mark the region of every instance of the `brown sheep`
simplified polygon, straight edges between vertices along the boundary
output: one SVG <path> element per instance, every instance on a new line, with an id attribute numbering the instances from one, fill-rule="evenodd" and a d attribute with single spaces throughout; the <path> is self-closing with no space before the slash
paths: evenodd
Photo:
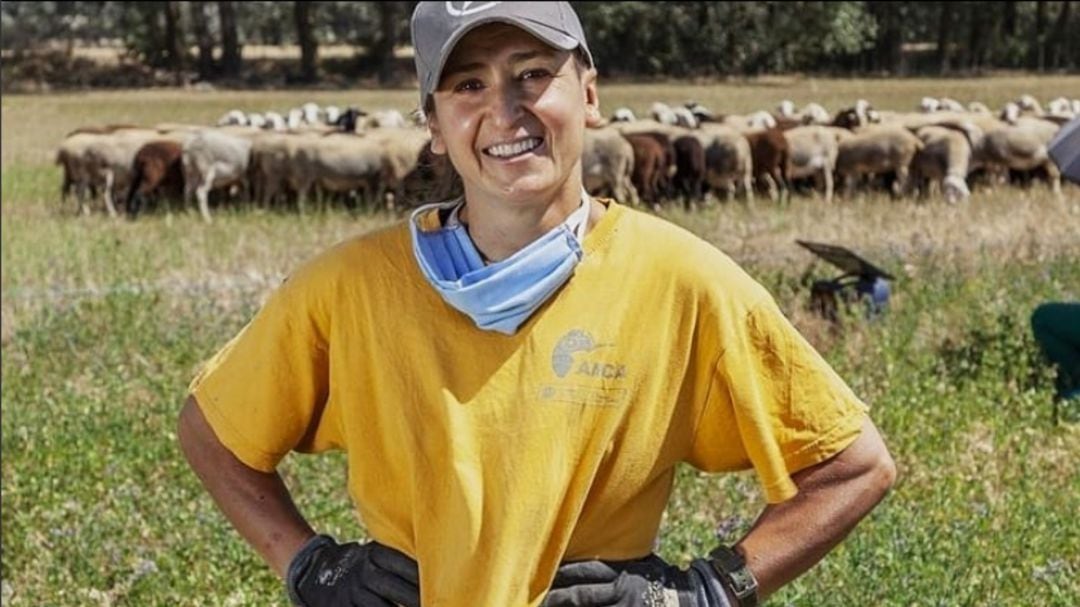
<path id="1" fill-rule="evenodd" d="M 137 152 L 133 163 L 131 180 L 126 199 L 126 209 L 130 218 L 136 217 L 147 198 L 159 195 L 179 199 L 183 194 L 184 182 L 182 162 L 182 144 L 168 140 L 155 140 L 141 146 Z"/>
<path id="2" fill-rule="evenodd" d="M 634 164 L 632 176 L 632 182 L 640 197 L 644 201 L 655 205 L 658 200 L 659 190 L 662 184 L 664 175 L 667 169 L 665 148 L 653 134 L 642 133 L 624 135 L 634 149 Z"/>
<path id="3" fill-rule="evenodd" d="M 675 174 L 673 186 L 675 191 L 684 198 L 684 204 L 689 209 L 693 201 L 702 199 L 703 195 L 705 175 L 705 157 L 704 148 L 697 138 L 690 136 L 683 136 L 676 139 L 672 145 L 675 151 L 677 169 Z"/>
<path id="4" fill-rule="evenodd" d="M 771 199 L 775 201 L 782 198 L 787 192 L 787 182 L 785 172 L 790 148 L 781 128 L 771 128 L 764 130 L 744 134 L 750 146 L 754 177 L 759 183 L 764 182 L 768 190 Z"/>

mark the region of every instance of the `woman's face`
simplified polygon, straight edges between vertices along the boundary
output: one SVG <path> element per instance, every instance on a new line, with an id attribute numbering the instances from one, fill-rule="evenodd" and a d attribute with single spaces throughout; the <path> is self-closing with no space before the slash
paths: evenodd
<path id="1" fill-rule="evenodd" d="M 441 81 L 433 94 L 435 107 L 428 121 L 432 136 L 432 152 L 448 155 L 463 180 L 467 192 L 496 197 L 509 203 L 551 200 L 580 166 L 585 125 L 600 121 L 594 70 L 577 68 L 572 53 L 550 47 L 518 27 L 494 23 L 474 30 L 459 41 L 443 69 Z"/>

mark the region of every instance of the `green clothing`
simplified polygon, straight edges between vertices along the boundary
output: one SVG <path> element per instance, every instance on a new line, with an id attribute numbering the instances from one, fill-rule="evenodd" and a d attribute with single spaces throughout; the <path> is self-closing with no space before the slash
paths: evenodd
<path id="1" fill-rule="evenodd" d="M 1068 302 L 1064 303 L 1048 303 L 1038 306 L 1032 315 L 1031 322 L 1034 336 L 1045 356 L 1057 367 L 1056 390 L 1059 397 L 1066 398 L 1078 396 L 1080 391 L 1080 302 Z"/>

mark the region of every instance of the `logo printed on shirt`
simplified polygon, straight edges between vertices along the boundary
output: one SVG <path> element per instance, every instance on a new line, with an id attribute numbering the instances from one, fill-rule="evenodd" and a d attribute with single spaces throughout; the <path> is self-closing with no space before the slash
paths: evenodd
<path id="1" fill-rule="evenodd" d="M 539 395 L 541 400 L 571 403 L 610 406 L 619 404 L 627 390 L 620 386 L 611 384 L 625 378 L 627 374 L 626 365 L 616 361 L 604 360 L 601 356 L 590 355 L 601 349 L 614 345 L 610 343 L 598 343 L 589 332 L 581 329 L 573 329 L 560 338 L 552 352 L 551 363 L 553 372 L 562 381 L 542 386 Z"/>
<path id="2" fill-rule="evenodd" d="M 446 10 L 451 16 L 460 17 L 468 16 L 489 9 L 500 3 L 496 1 L 475 3 L 471 1 L 456 2 L 446 1 Z"/>

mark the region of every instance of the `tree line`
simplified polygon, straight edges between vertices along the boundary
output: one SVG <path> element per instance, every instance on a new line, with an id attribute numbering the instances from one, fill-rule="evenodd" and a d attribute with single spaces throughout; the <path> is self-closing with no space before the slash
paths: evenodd
<path id="1" fill-rule="evenodd" d="M 964 75 L 994 69 L 1056 71 L 1080 69 L 1080 21 L 1074 1 L 937 2 L 572 2 L 581 18 L 601 74 L 608 77 L 715 77 L 797 72 L 836 75 Z M 0 46 L 14 59 L 47 45 L 65 48 L 119 41 L 132 59 L 192 80 L 213 81 L 237 78 L 244 72 L 243 45 L 298 45 L 301 57 L 288 70 L 290 83 L 318 83 L 327 65 L 319 56 L 320 46 L 345 44 L 357 50 L 348 70 L 353 77 L 376 77 L 380 83 L 397 83 L 411 77 L 410 63 L 395 59 L 395 50 L 409 45 L 409 18 L 416 2 L 262 1 L 123 2 L 105 1 L 27 2 L 9 1 L 0 5 Z"/>

